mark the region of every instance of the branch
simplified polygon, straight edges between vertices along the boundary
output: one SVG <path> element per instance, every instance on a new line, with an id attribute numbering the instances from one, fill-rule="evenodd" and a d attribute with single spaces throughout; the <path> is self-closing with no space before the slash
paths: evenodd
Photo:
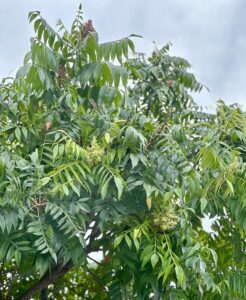
<path id="1" fill-rule="evenodd" d="M 38 293 L 45 289 L 51 284 L 55 283 L 58 279 L 62 278 L 67 272 L 71 270 L 71 269 L 74 265 L 71 259 L 64 265 L 58 264 L 50 273 L 46 275 L 35 284 L 27 291 L 21 296 L 16 300 L 29 300 Z M 96 236 L 98 232 L 98 221 L 95 221 L 90 238 L 88 245 L 86 247 L 86 252 L 89 253 L 93 250 L 93 243 Z"/>
<path id="2" fill-rule="evenodd" d="M 63 266 L 59 265 L 56 266 L 50 274 L 48 274 L 45 276 L 28 290 L 25 294 L 21 296 L 18 300 L 29 300 L 35 295 L 48 287 L 48 285 L 49 285 L 56 282 L 59 278 L 63 277 L 73 266 L 73 262 L 71 261 L 68 262 L 68 263 Z"/>
<path id="3" fill-rule="evenodd" d="M 88 255 L 87 254 L 87 258 L 88 258 L 97 264 L 101 266 L 102 266 L 104 265 L 93 258 Z"/>
<path id="4" fill-rule="evenodd" d="M 92 247 L 95 237 L 96 237 L 99 230 L 98 223 L 99 222 L 97 218 L 95 221 L 95 225 L 94 223 L 91 233 L 88 237 L 87 240 L 89 239 L 89 242 L 87 246 L 86 252 L 89 253 L 92 251 Z"/>
<path id="5" fill-rule="evenodd" d="M 156 140 L 160 135 L 164 129 L 166 125 L 166 123 L 163 123 L 157 130 L 156 132 L 150 140 L 149 143 L 148 143 L 146 148 L 148 148 L 157 142 L 156 141 Z"/>

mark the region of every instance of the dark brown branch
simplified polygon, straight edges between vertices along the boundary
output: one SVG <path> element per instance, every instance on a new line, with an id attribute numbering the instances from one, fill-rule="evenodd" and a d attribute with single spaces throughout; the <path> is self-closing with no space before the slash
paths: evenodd
<path id="1" fill-rule="evenodd" d="M 104 265 L 93 258 L 88 255 L 87 254 L 87 258 L 88 258 L 97 264 L 101 266 L 102 266 Z"/>
<path id="2" fill-rule="evenodd" d="M 166 123 L 163 123 L 161 127 L 158 128 L 156 132 L 150 140 L 149 143 L 148 143 L 146 148 L 148 148 L 154 144 L 155 144 L 156 141 L 164 129 L 166 125 Z"/>
<path id="3" fill-rule="evenodd" d="M 95 225 L 94 223 L 93 228 L 90 235 L 88 236 L 87 241 L 89 238 L 89 242 L 87 248 L 87 253 L 90 253 L 92 251 L 92 247 L 95 237 L 96 237 L 99 230 L 98 223 L 98 218 L 95 222 Z"/>
<path id="4" fill-rule="evenodd" d="M 18 299 L 20 300 L 29 300 L 35 295 L 48 287 L 48 285 L 49 285 L 56 282 L 59 279 L 65 275 L 73 266 L 73 265 L 72 261 L 69 261 L 68 263 L 63 266 L 59 265 L 56 266 L 50 274 L 48 274 L 45 276 L 33 286 L 23 295 Z"/>
<path id="5" fill-rule="evenodd" d="M 27 291 L 21 296 L 17 299 L 20 300 L 29 300 L 38 293 L 42 292 L 41 291 L 46 289 L 49 285 L 54 283 L 59 279 L 63 277 L 67 272 L 71 270 L 71 269 L 74 265 L 72 261 L 73 260 L 69 260 L 65 265 L 60 265 L 58 264 L 50 273 L 46 275 L 35 284 Z M 98 234 L 99 229 L 98 228 L 98 223 L 96 220 L 90 236 L 89 244 L 86 247 L 86 252 L 89 253 L 93 250 L 93 243 L 97 234 Z"/>

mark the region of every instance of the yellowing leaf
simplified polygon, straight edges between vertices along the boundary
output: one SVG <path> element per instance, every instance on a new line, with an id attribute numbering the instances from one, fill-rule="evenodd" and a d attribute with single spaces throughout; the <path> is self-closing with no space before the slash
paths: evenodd
<path id="1" fill-rule="evenodd" d="M 139 235 L 140 231 L 140 229 L 139 228 L 135 228 L 133 232 L 133 236 L 135 240 Z"/>
<path id="2" fill-rule="evenodd" d="M 117 237 L 116 237 L 114 241 L 114 248 L 118 247 L 118 246 L 121 242 L 124 236 L 122 235 Z"/>
<path id="3" fill-rule="evenodd" d="M 111 139 L 110 136 L 110 135 L 107 131 L 105 134 L 105 140 L 107 144 L 109 144 Z"/>
<path id="4" fill-rule="evenodd" d="M 150 210 L 152 205 L 152 201 L 151 197 L 147 197 L 146 199 L 146 203 L 149 210 Z"/>

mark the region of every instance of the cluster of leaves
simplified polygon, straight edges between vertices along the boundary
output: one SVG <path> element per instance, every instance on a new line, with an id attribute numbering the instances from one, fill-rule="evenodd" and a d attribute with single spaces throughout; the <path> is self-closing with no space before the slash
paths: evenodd
<path id="1" fill-rule="evenodd" d="M 24 63 L 14 78 L 3 80 L 0 89 L 0 225 L 1 298 L 25 299 L 44 288 L 43 282 L 47 282 L 51 299 L 123 299 L 245 299 L 245 274 L 246 186 L 245 182 L 246 168 L 246 116 L 237 105 L 227 106 L 220 101 L 215 115 L 202 112 L 193 100 L 190 93 L 200 91 L 203 87 L 189 71 L 190 65 L 186 60 L 169 55 L 169 45 L 155 50 L 149 59 L 135 53 L 132 36 L 113 42 L 99 44 L 98 35 L 90 21 L 83 22 L 81 7 L 69 32 L 60 20 L 58 33 L 51 28 L 38 12 L 31 12 L 28 19 L 33 22 L 36 35 L 31 41 L 31 51 L 25 56 Z M 202 228 L 202 218 L 207 215 L 216 218 L 211 235 Z M 104 256 L 102 260 L 93 265 L 88 260 L 92 251 Z M 54 273 L 67 274 L 62 280 Z M 12 269 L 17 276 L 9 276 Z M 47 276 L 56 280 L 46 281 Z"/>

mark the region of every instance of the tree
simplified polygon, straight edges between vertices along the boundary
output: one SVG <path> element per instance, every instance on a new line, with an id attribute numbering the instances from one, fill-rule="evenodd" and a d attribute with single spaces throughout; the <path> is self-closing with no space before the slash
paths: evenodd
<path id="1" fill-rule="evenodd" d="M 0 225 L 1 299 L 29 299 L 35 297 L 57 299 L 246 299 L 245 248 L 246 212 L 245 196 L 246 192 L 245 171 L 246 116 L 237 105 L 228 106 L 219 100 L 216 114 L 210 114 L 202 111 L 191 98 L 191 92 L 199 92 L 203 87 L 189 71 L 190 65 L 186 60 L 169 55 L 169 45 L 155 50 L 149 58 L 134 52 L 133 35 L 113 42 L 101 43 L 91 21 L 83 22 L 81 6 L 69 32 L 59 20 L 58 32 L 51 28 L 38 11 L 30 13 L 28 21 L 33 22 L 36 35 L 31 41 L 31 49 L 24 58 L 24 63 L 14 78 L 3 79 L 0 89 L 0 179 Z M 207 215 L 216 218 L 212 233 L 207 233 L 202 226 L 202 218 Z M 104 257 L 98 261 L 90 256 L 96 251 Z"/>

